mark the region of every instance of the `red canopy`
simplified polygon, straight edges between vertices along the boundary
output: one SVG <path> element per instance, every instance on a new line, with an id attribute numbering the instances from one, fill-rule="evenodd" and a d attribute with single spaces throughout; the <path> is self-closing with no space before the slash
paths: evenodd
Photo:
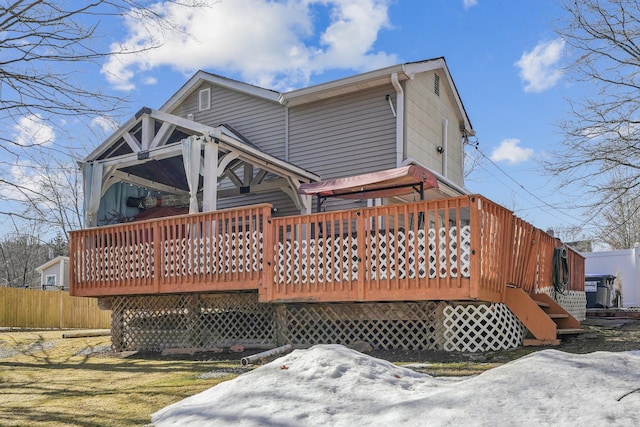
<path id="1" fill-rule="evenodd" d="M 301 184 L 298 190 L 298 194 L 315 195 L 323 198 L 332 197 L 355 199 L 384 198 L 409 194 L 414 191 L 419 190 L 422 183 L 422 189 L 438 188 L 438 181 L 431 172 L 421 166 L 411 165 L 403 167 L 355 176 L 322 181 L 313 183 Z"/>

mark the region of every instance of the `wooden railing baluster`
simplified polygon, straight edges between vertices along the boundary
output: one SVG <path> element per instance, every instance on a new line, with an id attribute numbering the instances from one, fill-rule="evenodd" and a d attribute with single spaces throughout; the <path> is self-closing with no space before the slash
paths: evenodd
<path id="1" fill-rule="evenodd" d="M 553 249 L 561 243 L 552 237 L 517 218 L 508 210 L 480 196 L 473 195 L 450 199 L 287 217 L 271 218 L 271 204 L 81 230 L 72 232 L 70 246 L 72 293 L 78 296 L 137 295 L 164 293 L 259 290 L 261 301 L 378 301 L 459 299 L 466 300 L 501 301 L 504 297 L 507 284 L 520 287 L 531 293 L 551 285 Z M 584 259 L 577 253 L 569 249 L 568 260 L 571 270 L 570 290 L 584 290 Z M 463 235 L 467 221 L 471 233 Z"/>

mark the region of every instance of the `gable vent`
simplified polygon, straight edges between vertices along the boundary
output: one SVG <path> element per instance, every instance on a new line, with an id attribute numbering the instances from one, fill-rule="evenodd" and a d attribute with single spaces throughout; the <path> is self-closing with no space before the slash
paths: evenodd
<path id="1" fill-rule="evenodd" d="M 438 74 L 434 74 L 434 93 L 439 96 L 440 96 L 440 78 Z"/>
<path id="2" fill-rule="evenodd" d="M 199 102 L 198 111 L 202 111 L 207 110 L 211 108 L 211 88 L 207 88 L 199 91 Z"/>

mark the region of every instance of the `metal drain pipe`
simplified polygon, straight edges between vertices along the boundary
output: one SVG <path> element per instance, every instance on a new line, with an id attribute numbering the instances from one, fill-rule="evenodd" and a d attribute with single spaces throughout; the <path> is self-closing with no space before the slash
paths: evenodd
<path id="1" fill-rule="evenodd" d="M 278 347 L 253 355 L 245 357 L 241 359 L 241 366 L 246 366 L 251 363 L 262 358 L 268 357 L 288 352 L 292 349 L 292 344 L 287 344 L 282 346 Z"/>

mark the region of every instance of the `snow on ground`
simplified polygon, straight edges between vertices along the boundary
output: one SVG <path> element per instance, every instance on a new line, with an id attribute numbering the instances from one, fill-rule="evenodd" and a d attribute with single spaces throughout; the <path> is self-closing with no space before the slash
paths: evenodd
<path id="1" fill-rule="evenodd" d="M 306 350 L 297 350 L 270 363 L 169 406 L 152 415 L 152 422 L 157 427 L 179 425 L 192 427 L 225 425 L 244 426 L 432 426 L 455 425 L 492 426 L 499 425 L 522 426 L 560 425 L 571 426 L 640 426 L 640 370 L 640 352 L 609 353 L 599 352 L 586 355 L 576 355 L 553 350 L 540 351 L 473 377 L 459 378 L 436 378 L 371 357 L 339 345 L 319 345 Z"/>

